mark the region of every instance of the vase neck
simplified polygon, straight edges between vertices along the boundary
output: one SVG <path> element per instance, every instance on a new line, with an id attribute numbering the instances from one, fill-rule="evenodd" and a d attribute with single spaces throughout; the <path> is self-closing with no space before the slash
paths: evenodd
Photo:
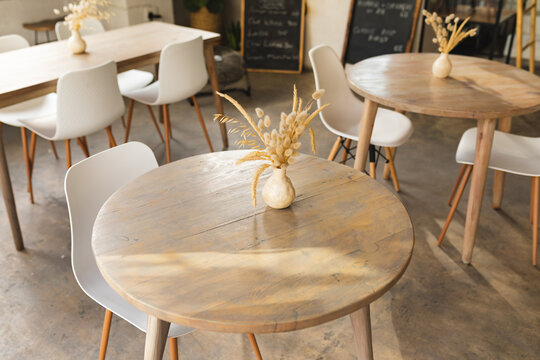
<path id="1" fill-rule="evenodd" d="M 274 168 L 273 171 L 273 175 L 279 177 L 284 178 L 286 175 L 286 168 Z"/>

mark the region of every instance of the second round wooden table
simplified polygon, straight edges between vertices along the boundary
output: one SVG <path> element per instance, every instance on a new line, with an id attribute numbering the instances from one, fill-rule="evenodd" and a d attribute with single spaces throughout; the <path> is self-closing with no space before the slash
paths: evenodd
<path id="1" fill-rule="evenodd" d="M 288 168 L 288 174 L 296 188 L 297 198 L 288 209 L 276 210 L 266 207 L 259 195 L 259 205 L 254 209 L 251 200 L 251 180 L 258 163 L 234 164 L 246 152 L 233 151 L 202 155 L 178 161 L 149 172 L 123 187 L 111 196 L 99 212 L 94 227 L 92 243 L 97 263 L 107 282 L 120 294 L 135 306 L 149 315 L 145 359 L 161 359 L 170 322 L 204 330 L 250 334 L 283 332 L 312 327 L 350 314 L 359 359 L 372 359 L 369 305 L 393 286 L 405 271 L 411 257 L 414 239 L 412 225 L 403 204 L 388 190 L 359 171 L 311 156 L 301 155 L 296 163 Z"/>
<path id="2" fill-rule="evenodd" d="M 358 94 L 365 97 L 365 105 L 361 118 L 361 123 L 354 167 L 359 170 L 364 169 L 375 118 L 379 104 L 400 110 L 444 117 L 476 119 L 478 128 L 476 152 L 469 195 L 462 255 L 462 262 L 470 263 L 476 235 L 495 127 L 497 118 L 502 120 L 502 129 L 507 131 L 512 117 L 531 113 L 540 110 L 540 78 L 530 73 L 505 64 L 478 58 L 453 55 L 449 55 L 454 68 L 449 77 L 444 79 L 435 78 L 431 71 L 432 65 L 439 54 L 422 54 L 415 53 L 385 55 L 367 59 L 356 64 L 349 69 L 348 74 L 351 87 Z M 502 180 L 494 186 L 499 192 L 499 204 L 502 197 Z"/>

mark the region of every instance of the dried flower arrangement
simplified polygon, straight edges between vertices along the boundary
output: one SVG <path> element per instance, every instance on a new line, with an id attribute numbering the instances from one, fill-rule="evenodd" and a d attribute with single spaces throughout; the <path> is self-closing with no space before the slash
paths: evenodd
<path id="1" fill-rule="evenodd" d="M 476 28 L 465 31 L 463 29 L 470 17 L 466 18 L 459 26 L 459 17 L 457 17 L 453 14 L 448 15 L 444 20 L 435 12 L 431 13 L 423 9 L 423 14 L 426 18 L 425 23 L 433 28 L 436 36 L 433 40 L 433 43 L 440 45 L 438 49 L 441 53 L 445 53 L 447 54 L 464 39 L 469 36 L 472 37 L 478 33 Z M 447 37 L 450 33 L 450 38 Z"/>
<path id="2" fill-rule="evenodd" d="M 241 147 L 248 147 L 255 150 L 237 161 L 236 165 L 249 161 L 267 161 L 257 169 L 252 182 L 252 192 L 253 206 L 257 205 L 256 191 L 259 178 L 263 171 L 271 166 L 277 169 L 284 169 L 293 162 L 301 145 L 299 139 L 307 128 L 309 132 L 312 151 L 316 152 L 314 132 L 309 123 L 329 104 L 322 106 L 310 114 L 314 101 L 320 99 L 324 93 L 322 89 L 312 93 L 312 100 L 304 106 L 302 99 L 298 97 L 296 86 L 294 86 L 292 111 L 288 114 L 281 112 L 280 122 L 278 128 L 270 130 L 271 122 L 270 116 L 264 113 L 261 108 L 256 108 L 257 123 L 239 103 L 228 95 L 217 92 L 219 96 L 223 97 L 236 107 L 246 120 L 247 124 L 236 119 L 222 114 L 216 114 L 213 120 L 234 125 L 229 131 L 230 134 L 240 134 L 241 139 L 234 142 Z"/>
<path id="3" fill-rule="evenodd" d="M 106 19 L 110 18 L 110 13 L 103 9 L 111 4 L 110 0 L 80 0 L 76 3 L 70 3 L 63 7 L 62 11 L 58 9 L 53 10 L 55 14 L 60 15 L 62 12 L 68 14 L 65 17 L 65 22 L 71 31 L 76 31 L 80 29 L 82 21 L 87 18 Z"/>

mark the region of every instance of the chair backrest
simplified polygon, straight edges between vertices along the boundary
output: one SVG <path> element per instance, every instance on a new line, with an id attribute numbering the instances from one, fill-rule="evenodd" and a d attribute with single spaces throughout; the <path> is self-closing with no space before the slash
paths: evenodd
<path id="1" fill-rule="evenodd" d="M 13 34 L 8 35 L 0 36 L 0 53 L 19 49 L 28 47 L 30 46 L 27 40 L 23 37 L 19 35 Z"/>
<path id="2" fill-rule="evenodd" d="M 73 165 L 66 173 L 64 186 L 70 219 L 72 245 L 71 249 L 72 259 L 72 268 L 75 276 L 80 286 L 89 296 L 93 298 L 92 294 L 88 292 L 89 284 L 101 276 L 94 258 L 91 245 L 91 239 L 93 227 L 96 217 L 102 205 L 117 189 L 141 175 L 159 166 L 151 149 L 147 146 L 138 142 L 129 142 L 96 154 Z"/>
<path id="3" fill-rule="evenodd" d="M 168 104 L 180 101 L 188 98 L 194 95 L 202 89 L 206 84 L 208 80 L 208 76 L 205 64 L 202 37 L 198 37 L 188 41 L 171 43 L 164 47 L 160 55 L 159 74 L 159 91 L 158 98 L 156 102 L 160 104 Z"/>
<path id="4" fill-rule="evenodd" d="M 54 140 L 72 139 L 87 135 L 104 129 L 122 116 L 124 112 L 124 103 L 118 87 L 116 64 L 113 61 L 93 67 L 74 71 L 62 75 L 58 81 L 57 90 L 57 117 L 56 132 L 54 136 Z"/>
<path id="5" fill-rule="evenodd" d="M 93 18 L 87 18 L 82 21 L 79 31 L 82 36 L 105 32 L 105 29 L 103 25 L 100 20 Z M 55 24 L 55 30 L 56 36 L 58 40 L 66 40 L 71 36 L 71 32 L 68 25 L 62 21 Z"/>
<path id="6" fill-rule="evenodd" d="M 313 70 L 315 79 L 316 89 L 325 89 L 325 94 L 318 101 L 318 106 L 327 103 L 332 104 L 319 114 L 321 119 L 325 126 L 332 128 L 345 133 L 360 121 L 363 104 L 354 94 L 349 87 L 343 66 L 337 55 L 331 47 L 326 45 L 319 45 L 309 50 L 309 55 Z"/>

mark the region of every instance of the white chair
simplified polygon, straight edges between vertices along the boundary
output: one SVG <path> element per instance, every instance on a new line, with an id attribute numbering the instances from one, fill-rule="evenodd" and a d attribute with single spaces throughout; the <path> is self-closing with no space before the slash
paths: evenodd
<path id="1" fill-rule="evenodd" d="M 540 138 L 527 137 L 503 132 L 495 131 L 489 165 L 490 169 L 502 171 L 509 173 L 531 177 L 530 221 L 533 225 L 532 252 L 532 262 L 536 267 L 537 253 L 538 227 L 539 198 L 540 194 Z M 457 180 L 452 190 L 448 204 L 452 207 L 440 235 L 437 246 L 440 246 L 458 205 L 473 168 L 475 156 L 477 133 L 477 128 L 470 128 L 461 137 L 456 154 L 456 162 L 462 164 Z"/>
<path id="2" fill-rule="evenodd" d="M 91 243 L 92 229 L 94 222 L 100 208 L 110 195 L 123 185 L 143 174 L 158 167 L 157 162 L 151 149 L 142 143 L 130 142 L 102 152 L 92 156 L 76 164 L 69 169 L 65 178 L 65 190 L 70 218 L 72 243 L 71 250 L 73 272 L 80 287 L 88 296 L 106 309 L 100 349 L 100 360 L 105 358 L 112 315 L 113 313 L 127 321 L 140 330 L 146 333 L 147 315 L 129 303 L 112 289 L 103 278 L 98 268 L 92 253 Z M 172 323 L 169 331 L 171 359 L 178 359 L 177 338 L 194 330 Z"/>
<path id="3" fill-rule="evenodd" d="M 347 160 L 351 141 L 358 141 L 361 115 L 363 110 L 363 102 L 355 96 L 348 86 L 348 82 L 341 62 L 332 48 L 326 45 L 318 45 L 308 52 L 313 69 L 317 91 L 325 88 L 325 93 L 322 98 L 318 100 L 318 106 L 327 103 L 332 104 L 318 115 L 329 131 L 338 136 L 328 159 L 333 161 L 341 147 L 345 148 L 342 163 Z M 379 108 L 376 117 L 371 138 L 370 155 L 370 175 L 375 179 L 375 165 L 374 146 L 384 147 L 388 164 L 393 180 L 395 190 L 399 192 L 399 185 L 394 163 L 395 148 L 406 142 L 413 132 L 411 121 L 405 116 L 395 111 Z"/>
<path id="4" fill-rule="evenodd" d="M 34 203 L 32 183 L 31 180 L 35 151 L 36 137 L 35 133 L 31 133 L 30 150 L 28 146 L 27 138 L 25 129 L 18 120 L 20 118 L 28 118 L 53 115 L 56 111 L 56 94 L 52 93 L 44 96 L 26 101 L 0 109 L 0 122 L 12 126 L 21 128 L 21 136 L 28 181 L 28 190 L 31 203 Z M 30 46 L 26 39 L 18 35 L 6 35 L 0 37 L 0 53 L 25 48 Z M 50 142 L 54 155 L 58 160 L 58 157 L 54 143 Z"/>
<path id="5" fill-rule="evenodd" d="M 152 73 L 146 71 L 136 70 L 134 69 L 118 74 L 118 81 L 121 94 L 145 87 L 152 82 L 154 78 Z M 100 21 L 94 18 L 88 18 L 83 20 L 82 25 L 79 31 L 82 36 L 105 32 L 105 29 Z M 68 25 L 63 22 L 57 22 L 55 25 L 55 31 L 58 40 L 67 40 L 71 35 Z"/>
<path id="6" fill-rule="evenodd" d="M 86 136 L 105 128 L 109 137 L 109 144 L 112 148 L 116 143 L 111 128 L 111 124 L 122 116 L 124 109 L 124 103 L 119 91 L 118 84 L 116 80 L 116 64 L 112 61 L 104 64 L 67 73 L 60 77 L 57 84 L 57 109 L 56 114 L 41 117 L 29 118 L 20 118 L 19 122 L 28 129 L 48 140 L 57 141 L 63 140 L 65 144 L 67 169 L 71 166 L 71 158 L 70 139 L 77 139 L 78 143 L 86 156 L 89 156 L 86 140 Z"/>
<path id="7" fill-rule="evenodd" d="M 193 102 L 203 131 L 210 150 L 213 150 L 201 112 L 195 96 L 207 83 L 208 77 L 203 54 L 203 41 L 201 36 L 189 41 L 172 43 L 164 47 L 160 55 L 159 72 L 159 80 L 142 89 L 126 93 L 125 96 L 131 99 L 129 106 L 125 142 L 128 141 L 132 116 L 133 100 L 138 101 L 148 106 L 159 105 L 163 107 L 167 163 L 170 162 L 170 146 L 171 128 L 168 104 L 178 102 L 190 98 Z"/>

